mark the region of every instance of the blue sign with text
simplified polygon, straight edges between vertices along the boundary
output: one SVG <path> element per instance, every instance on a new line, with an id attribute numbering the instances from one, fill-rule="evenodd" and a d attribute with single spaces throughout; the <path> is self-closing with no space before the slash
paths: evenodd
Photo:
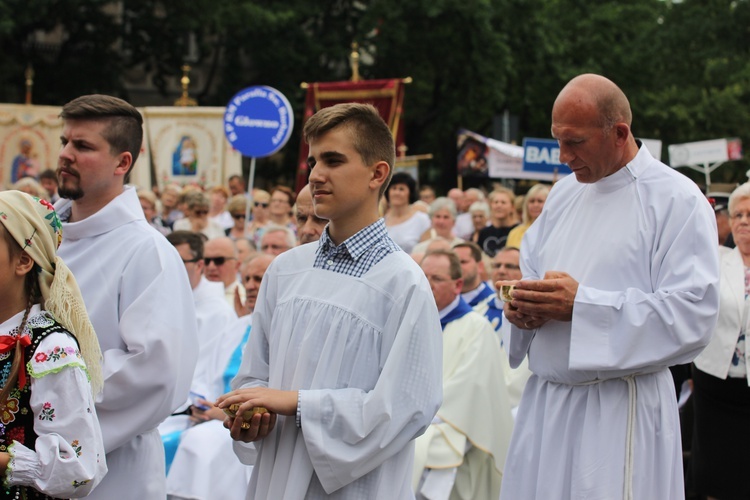
<path id="1" fill-rule="evenodd" d="M 291 105 L 284 95 L 274 88 L 266 86 L 254 86 L 245 89 L 236 94 L 229 102 L 224 115 L 224 129 L 227 139 L 233 147 L 245 156 L 258 158 L 272 155 L 278 151 L 286 144 L 292 133 L 294 120 Z"/>
<path id="2" fill-rule="evenodd" d="M 523 142 L 524 151 L 523 170 L 528 172 L 555 173 L 562 175 L 570 174 L 572 170 L 566 165 L 560 163 L 559 159 L 560 151 L 557 140 L 547 139 L 525 138 Z"/>

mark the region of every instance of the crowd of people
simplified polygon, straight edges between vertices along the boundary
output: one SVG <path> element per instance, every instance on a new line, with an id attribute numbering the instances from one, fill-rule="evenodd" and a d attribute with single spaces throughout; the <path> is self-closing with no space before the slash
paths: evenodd
<path id="1" fill-rule="evenodd" d="M 0 467 L 7 492 L 19 498 L 76 497 L 162 499 L 267 498 L 563 499 L 683 499 L 686 491 L 679 411 L 670 366 L 693 363 L 690 389 L 694 411 L 687 489 L 714 499 L 749 498 L 748 488 L 740 483 L 750 374 L 745 342 L 750 274 L 750 184 L 741 185 L 727 200 L 709 201 L 692 182 L 654 159 L 632 133 L 628 99 L 614 83 L 599 75 L 580 75 L 563 87 L 552 109 L 552 132 L 573 174 L 553 186 L 536 183 L 520 195 L 507 187 L 452 189 L 443 195 L 394 168 L 393 135 L 371 105 L 345 104 L 322 109 L 307 121 L 302 134 L 309 145 L 310 182 L 298 194 L 285 185 L 247 191 L 242 176 L 230 176 L 225 186 L 164 185 L 157 191 L 131 187 L 127 180 L 139 153 L 143 134 L 141 113 L 123 100 L 101 95 L 82 96 L 65 105 L 58 170 L 0 193 L 0 241 L 4 304 L 0 311 L 0 405 Z M 509 298 L 499 293 L 500 284 L 513 285 Z"/>

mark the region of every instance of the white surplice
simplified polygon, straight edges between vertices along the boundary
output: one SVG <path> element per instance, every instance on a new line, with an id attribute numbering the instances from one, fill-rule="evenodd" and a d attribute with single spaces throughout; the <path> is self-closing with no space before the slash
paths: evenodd
<path id="1" fill-rule="evenodd" d="M 518 412 L 501 491 L 501 499 L 680 499 L 684 497 L 680 428 L 672 378 L 666 367 L 690 362 L 707 345 L 717 316 L 719 272 L 715 217 L 704 196 L 689 179 L 654 159 L 643 145 L 635 158 L 619 171 L 593 184 L 581 184 L 571 175 L 554 185 L 540 217 L 525 234 L 521 251 L 521 267 L 525 278 L 542 278 L 547 271 L 565 271 L 580 283 L 575 299 L 572 322 L 551 321 L 533 332 L 511 327 L 510 345 L 506 345 L 511 366 L 517 366 L 527 353 L 532 374 L 527 384 Z"/>
<path id="2" fill-rule="evenodd" d="M 211 396 L 201 393 L 199 387 L 204 385 L 204 378 L 210 377 L 209 368 L 214 359 L 216 350 L 225 348 L 222 342 L 222 336 L 225 329 L 237 319 L 236 312 L 225 302 L 223 282 L 210 282 L 202 276 L 199 283 L 193 291 L 197 324 L 199 354 L 191 387 L 192 391 L 210 400 Z M 219 394 L 212 397 L 218 397 Z"/>
<path id="3" fill-rule="evenodd" d="M 212 420 L 191 427 L 182 433 L 179 445 L 167 477 L 167 492 L 170 497 L 191 500 L 242 499 L 246 493 L 252 467 L 242 463 L 233 451 L 233 442 L 228 429 L 224 428 L 222 420 Z M 226 392 L 227 378 L 232 376 L 230 360 L 242 341 L 252 322 L 252 315 L 246 315 L 235 320 L 220 334 L 203 381 L 204 385 L 193 389 L 205 395 L 209 401 L 214 401 L 217 397 Z M 238 366 L 233 366 L 234 375 Z"/>
<path id="4" fill-rule="evenodd" d="M 424 471 L 456 469 L 455 482 L 449 481 L 442 489 L 443 498 L 474 500 L 487 498 L 497 499 L 504 465 L 513 426 L 510 404 L 500 360 L 502 356 L 497 336 L 489 322 L 480 314 L 472 311 L 448 323 L 443 332 L 443 402 L 433 422 L 424 434 L 415 440 L 414 487 L 418 487 L 418 482 Z M 421 491 L 421 498 L 434 498 Z"/>
<path id="5" fill-rule="evenodd" d="M 122 193 L 96 213 L 83 220 L 71 223 L 63 222 L 63 241 L 58 252 L 75 275 L 103 352 L 104 391 L 97 399 L 96 407 L 103 434 L 109 473 L 89 498 L 104 499 L 122 498 L 123 491 L 131 498 L 164 500 L 165 496 L 164 449 L 156 427 L 187 399 L 197 356 L 196 322 L 192 295 L 184 265 L 175 248 L 146 222 L 134 188 L 126 186 Z M 61 200 L 55 207 L 64 220 L 71 206 L 70 200 Z"/>
<path id="6" fill-rule="evenodd" d="M 102 479 L 107 471 L 104 455 L 104 447 L 85 364 L 75 338 L 64 332 L 55 332 L 42 339 L 26 367 L 30 382 L 30 408 L 19 408 L 9 404 L 3 410 L 3 423 L 14 422 L 16 413 L 21 412 L 20 418 L 33 420 L 33 431 L 37 436 L 33 450 L 14 440 L 8 450 L 11 455 L 11 462 L 5 477 L 9 486 L 29 486 L 54 497 L 77 498 L 87 495 Z M 31 309 L 23 335 L 30 335 L 32 328 L 40 330 L 56 325 L 53 318 L 36 305 Z M 16 335 L 25 312 L 23 310 L 0 325 L 0 336 Z M 31 416 L 25 416 L 25 410 L 31 410 Z"/>
<path id="7" fill-rule="evenodd" d="M 317 243 L 310 243 L 283 253 L 272 262 L 264 277 L 253 315 L 253 329 L 234 388 L 258 386 L 300 391 L 301 430 L 293 417 L 278 416 L 274 431 L 258 444 L 258 454 L 246 498 L 286 500 L 328 498 L 359 500 L 412 498 L 413 439 L 423 432 L 431 421 L 441 402 L 441 334 L 436 307 L 424 274 L 409 256 L 402 252 L 390 253 L 360 278 L 313 268 Z M 235 442 L 235 450 L 242 460 L 247 448 Z"/>

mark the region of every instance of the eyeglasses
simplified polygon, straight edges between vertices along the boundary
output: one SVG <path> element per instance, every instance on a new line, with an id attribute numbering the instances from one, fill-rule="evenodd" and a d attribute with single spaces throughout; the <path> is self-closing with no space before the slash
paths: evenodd
<path id="1" fill-rule="evenodd" d="M 257 207 L 268 208 L 269 204 L 270 203 L 254 202 L 254 206 Z"/>
<path id="2" fill-rule="evenodd" d="M 226 257 L 220 256 L 222 257 L 209 257 L 203 258 L 203 260 L 206 266 L 209 266 L 211 262 L 215 262 L 213 263 L 218 267 L 222 266 L 227 260 L 233 260 L 236 258 L 232 257 Z"/>
<path id="3" fill-rule="evenodd" d="M 499 269 L 503 267 L 510 270 L 519 270 L 521 266 L 517 265 L 508 263 L 492 263 L 491 265 L 491 269 Z"/>
<path id="4" fill-rule="evenodd" d="M 208 210 L 194 210 L 193 212 L 194 214 L 199 216 L 203 216 L 208 214 Z"/>
<path id="5" fill-rule="evenodd" d="M 736 213 L 730 215 L 731 219 L 736 220 L 741 220 L 743 217 L 748 219 L 749 222 L 750 220 L 750 212 L 740 212 Z"/>
<path id="6" fill-rule="evenodd" d="M 183 263 L 187 264 L 188 263 L 195 263 L 201 260 L 201 258 L 193 258 L 195 259 L 185 260 L 183 258 Z"/>
<path id="7" fill-rule="evenodd" d="M 243 212 L 242 214 L 231 214 L 232 218 L 236 219 L 237 220 L 246 218 L 246 216 Z"/>

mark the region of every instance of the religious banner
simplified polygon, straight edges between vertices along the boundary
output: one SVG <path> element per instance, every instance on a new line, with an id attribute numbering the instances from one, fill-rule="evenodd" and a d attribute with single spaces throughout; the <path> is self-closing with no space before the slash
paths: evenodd
<path id="1" fill-rule="evenodd" d="M 376 108 L 392 132 L 395 142 L 397 151 L 401 151 L 404 144 L 404 136 L 402 119 L 404 92 L 404 79 L 383 79 L 379 80 L 321 82 L 308 84 L 303 120 L 303 126 L 307 119 L 320 109 L 344 102 L 354 102 L 371 104 Z M 301 190 L 307 182 L 308 172 L 307 162 L 308 148 L 303 137 L 301 141 L 296 186 L 296 191 Z"/>
<path id="2" fill-rule="evenodd" d="M 225 107 L 147 107 L 142 109 L 154 172 L 158 186 L 162 189 L 167 183 L 175 182 L 181 185 L 196 184 L 206 188 L 225 184 L 228 177 L 235 174 L 241 174 L 241 155 L 231 147 L 224 135 L 223 122 Z"/>
<path id="3" fill-rule="evenodd" d="M 59 118 L 60 108 L 52 106 L 39 106 L 6 104 L 0 106 L 0 181 L 6 189 L 22 177 L 32 177 L 37 178 L 43 170 L 56 168 L 62 127 L 62 122 Z"/>
<path id="4" fill-rule="evenodd" d="M 476 177 L 497 179 L 502 178 L 526 178 L 523 169 L 524 148 L 522 147 L 482 136 L 468 130 L 462 129 L 458 131 L 457 144 L 458 151 L 457 166 L 458 175 L 462 177 Z"/>

